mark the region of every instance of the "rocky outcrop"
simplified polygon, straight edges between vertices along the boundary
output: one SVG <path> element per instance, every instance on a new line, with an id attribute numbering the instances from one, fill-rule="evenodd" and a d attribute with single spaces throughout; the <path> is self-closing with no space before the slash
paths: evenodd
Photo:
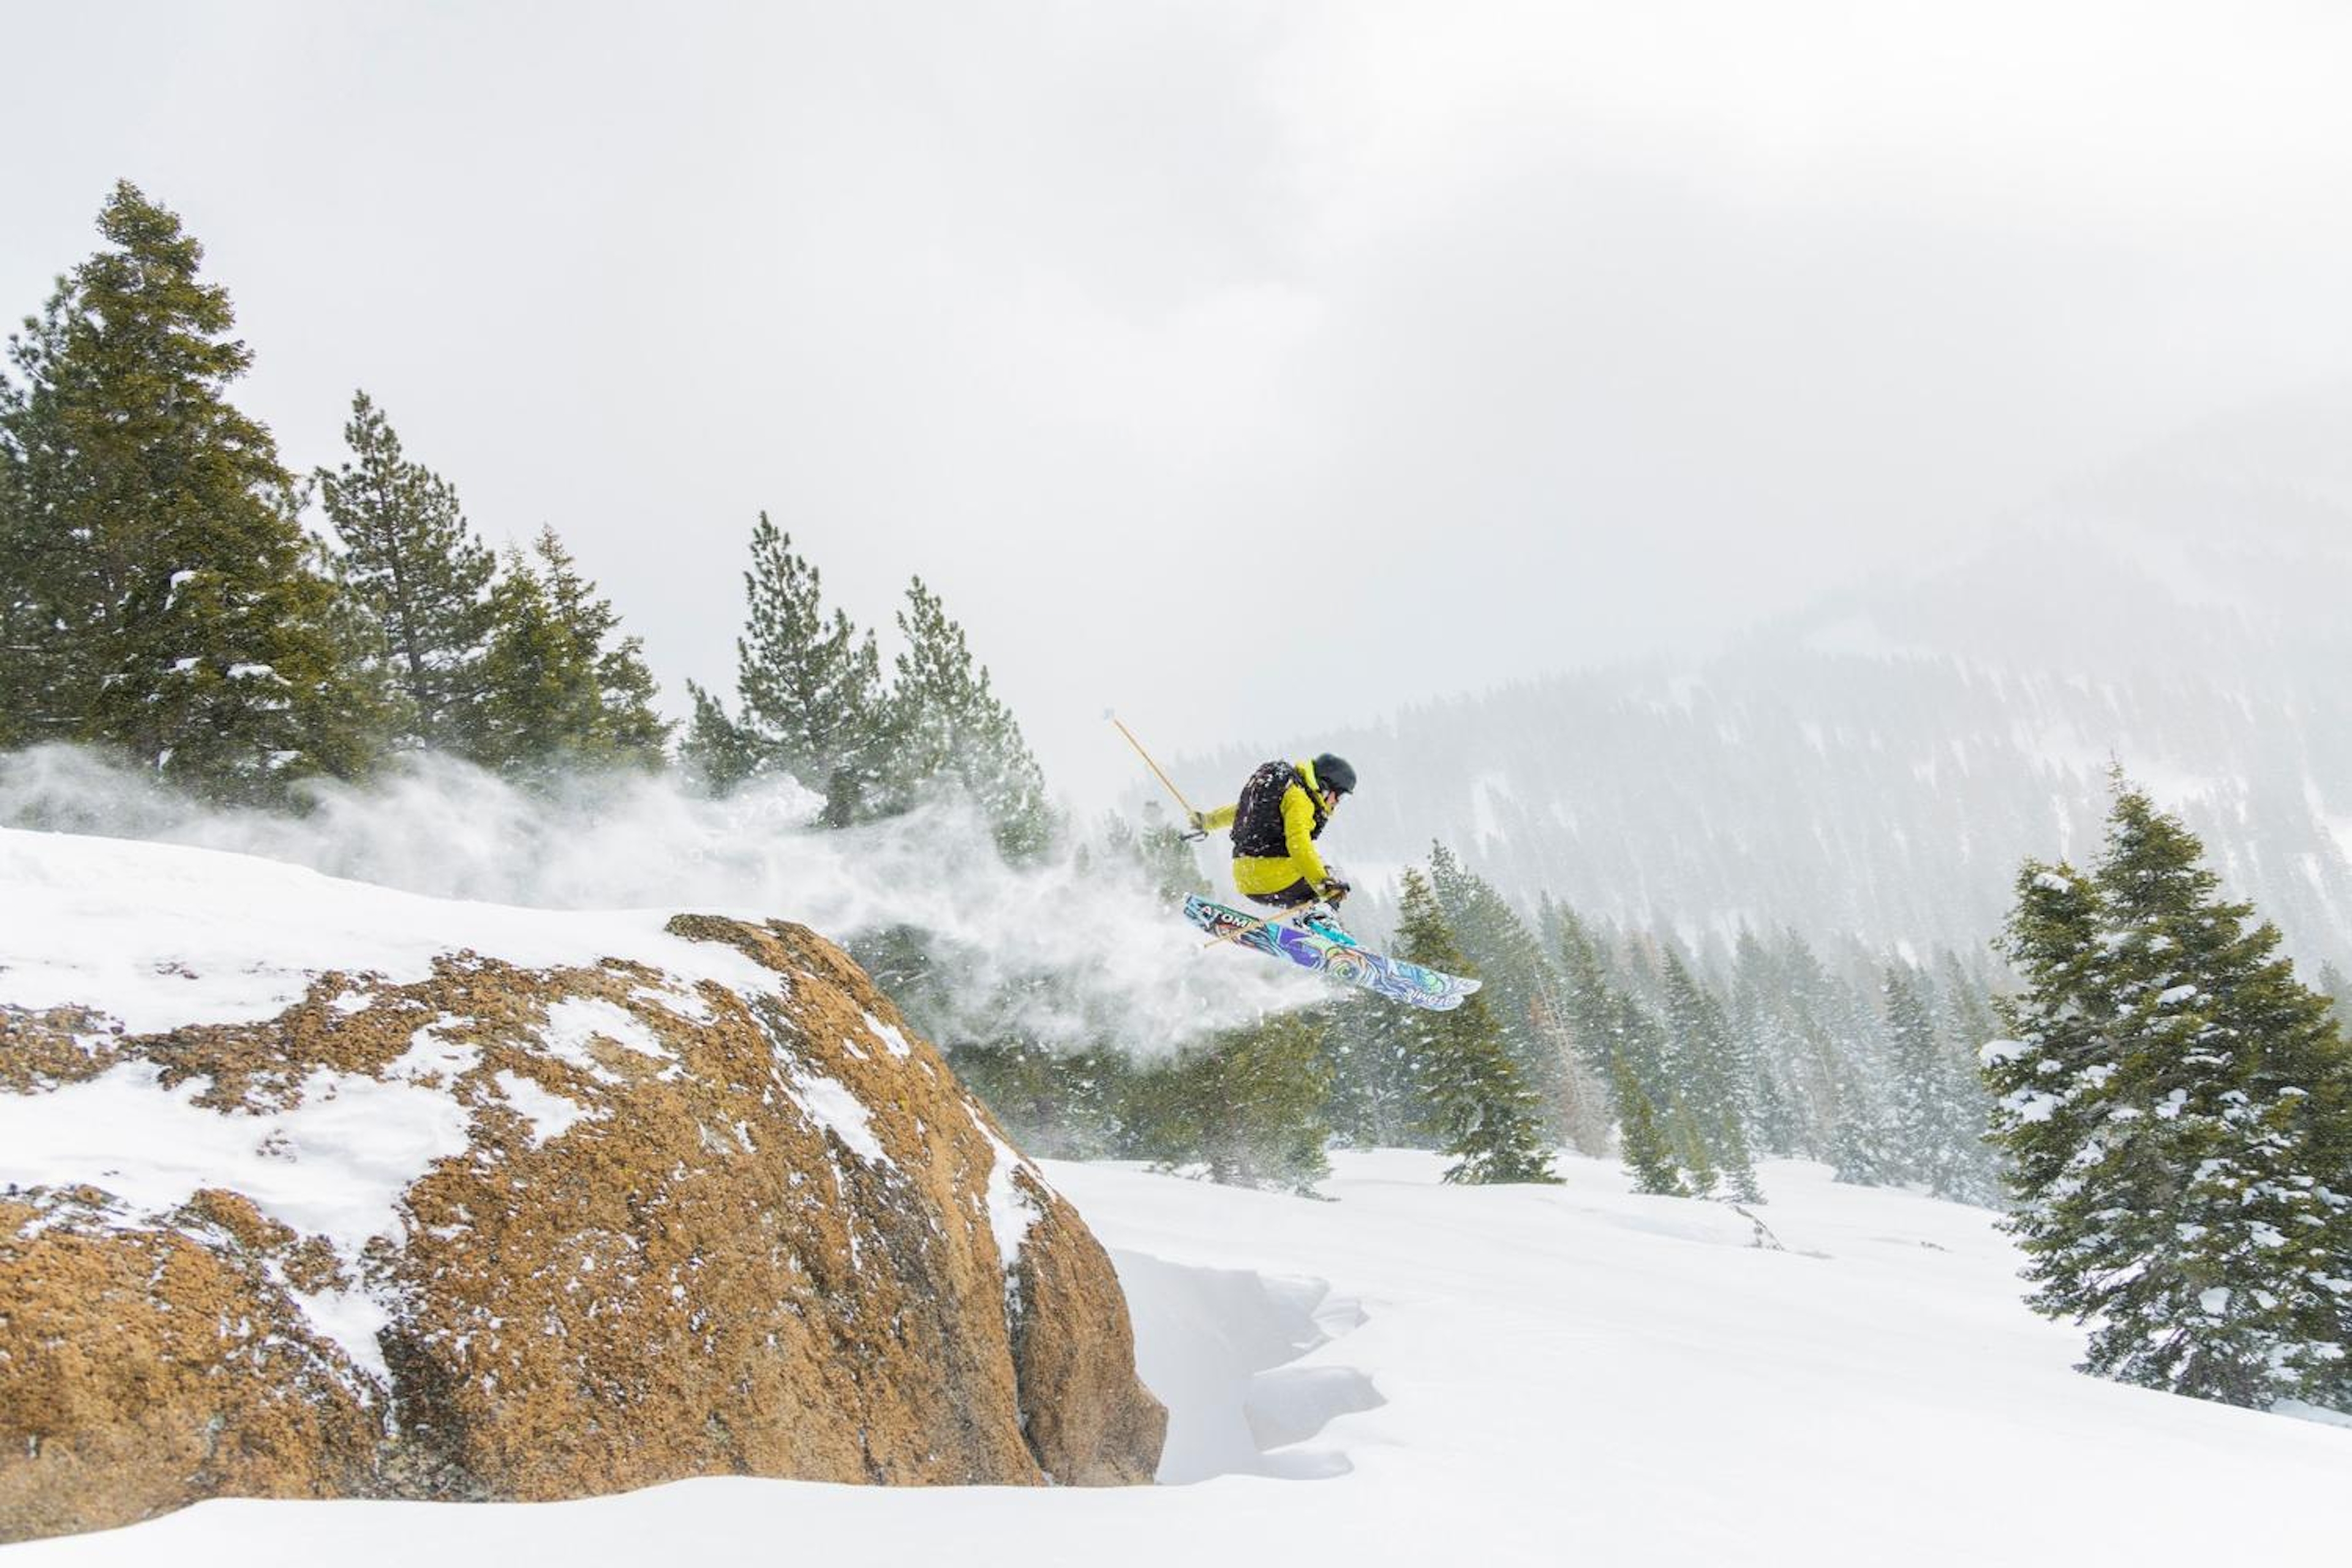
<path id="1" fill-rule="evenodd" d="M 328 972 L 275 1018 L 122 1035 L 94 1009 L 0 1010 L 0 1139 L 39 1152 L 1 1153 L 0 1305 L 0 1541 L 123 1523 L 210 1495 L 555 1500 L 716 1473 L 884 1483 L 1113 1484 L 1150 1480 L 1165 1415 L 1135 1377 L 1128 1314 L 1103 1248 L 849 959 L 803 927 L 680 916 L 667 929 L 725 962 L 696 979 L 631 959 L 532 969 L 470 951 L 440 957 L 421 981 Z"/>

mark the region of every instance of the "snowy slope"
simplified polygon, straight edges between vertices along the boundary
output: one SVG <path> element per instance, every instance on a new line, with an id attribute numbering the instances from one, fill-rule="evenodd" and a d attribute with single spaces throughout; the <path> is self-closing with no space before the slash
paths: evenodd
<path id="1" fill-rule="evenodd" d="M 1049 1173 L 1116 1253 L 1136 1311 L 1142 1370 L 1173 1411 L 1168 1468 L 1191 1483 L 1126 1490 L 874 1489 L 717 1479 L 563 1506 L 209 1503 L 138 1529 L 0 1550 L 5 1568 L 145 1563 L 446 1568 L 744 1562 L 1181 1565 L 1240 1563 L 1717 1564 L 2202 1563 L 2329 1561 L 2352 1531 L 2352 1429 L 2237 1411 L 2096 1382 L 2067 1370 L 2079 1339 L 2019 1306 L 2011 1250 L 1982 1212 L 1885 1192 L 1834 1187 L 1815 1166 L 1774 1166 L 1765 1219 L 1787 1250 L 1759 1249 L 1749 1222 L 1723 1207 L 1629 1194 L 1613 1167 L 1570 1159 L 1562 1189 L 1448 1189 L 1425 1155 L 1341 1154 L 1327 1203 L 1228 1190 L 1123 1167 L 1054 1164 Z"/>
<path id="2" fill-rule="evenodd" d="M 426 977 L 436 956 L 473 949 L 525 967 L 593 964 L 611 954 L 626 953 L 688 983 L 708 978 L 757 995 L 772 987 L 774 977 L 733 950 L 665 933 L 671 910 L 604 912 L 535 910 L 413 894 L 333 878 L 257 857 L 111 838 L 0 828 L 0 1004 L 37 1010 L 74 1004 L 95 1007 L 134 1033 L 156 1032 L 191 1022 L 226 1023 L 268 1019 L 301 998 L 312 978 L 324 972 L 371 973 L 397 984 Z"/>

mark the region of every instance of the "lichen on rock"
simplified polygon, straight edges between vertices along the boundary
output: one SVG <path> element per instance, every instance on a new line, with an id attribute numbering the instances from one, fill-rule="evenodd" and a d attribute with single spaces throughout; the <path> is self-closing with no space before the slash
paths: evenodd
<path id="1" fill-rule="evenodd" d="M 0 1541 L 120 1524 L 212 1495 L 556 1500 L 714 1473 L 882 1483 L 1111 1484 L 1150 1479 L 1166 1417 L 1135 1377 L 1127 1311 L 1104 1249 L 851 960 L 803 926 L 677 916 L 669 935 L 740 954 L 740 979 L 683 975 L 638 957 L 530 968 L 470 950 L 440 955 L 422 980 L 328 971 L 274 1018 L 119 1034 L 96 1007 L 0 1011 Z M 182 1148 L 186 1157 L 143 1165 L 139 1140 Z M 1003 1225 L 1009 1192 L 1024 1223 Z"/>

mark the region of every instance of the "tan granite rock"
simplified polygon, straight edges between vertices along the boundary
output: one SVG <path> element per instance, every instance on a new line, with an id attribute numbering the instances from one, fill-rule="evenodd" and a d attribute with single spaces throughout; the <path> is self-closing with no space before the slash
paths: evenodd
<path id="1" fill-rule="evenodd" d="M 0 1197 L 0 1541 L 131 1521 L 209 1495 L 557 1500 L 715 1473 L 883 1483 L 1114 1484 L 1151 1479 L 1166 1416 L 1136 1379 L 1126 1306 L 1101 1246 L 843 952 L 803 927 L 679 916 L 673 935 L 734 947 L 769 977 L 761 984 L 687 984 L 621 957 L 591 967 L 527 970 L 467 952 L 413 984 L 329 973 L 276 1019 L 123 1037 L 81 1009 L 0 1015 L 0 1093 L 60 1094 L 124 1074 L 268 1139 L 270 1118 L 392 1092 L 463 1131 L 398 1193 L 396 1222 L 362 1246 L 273 1219 L 265 1195 L 201 1191 L 161 1215 L 135 1210 L 93 1169 L 79 1188 L 46 1187 Z"/>

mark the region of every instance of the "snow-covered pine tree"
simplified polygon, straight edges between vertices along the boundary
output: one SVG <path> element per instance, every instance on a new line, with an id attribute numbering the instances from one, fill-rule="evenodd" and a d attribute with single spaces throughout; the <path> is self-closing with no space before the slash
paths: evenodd
<path id="1" fill-rule="evenodd" d="M 1473 994 L 1450 1012 L 1412 1014 L 1401 1025 L 1412 1045 L 1418 1083 L 1430 1117 L 1430 1131 L 1455 1162 L 1444 1174 L 1447 1182 L 1472 1184 L 1556 1182 L 1543 1137 L 1538 1101 L 1521 1076 L 1481 994 Z M 1455 973 L 1474 973 L 1427 879 L 1417 868 L 1407 868 L 1402 879 L 1396 954 L 1409 962 Z"/>
<path id="2" fill-rule="evenodd" d="M 298 487 L 267 429 L 228 403 L 227 390 L 251 365 L 226 289 L 200 279 L 201 247 L 171 214 L 127 181 L 118 184 L 98 224 L 108 247 L 78 267 L 9 350 L 16 376 L 0 379 L 0 549 L 9 577 L 0 595 L 0 733 L 14 741 L 84 741 L 125 754 L 163 779 L 219 802 L 281 803 L 296 780 L 320 773 L 351 777 L 369 763 L 383 709 L 382 688 L 353 664 L 337 590 L 299 518 Z"/>
<path id="3" fill-rule="evenodd" d="M 1876 992 L 1880 978 L 1877 956 L 1850 942 L 1823 963 L 1799 943 L 1794 969 L 1815 1062 L 1813 1092 L 1822 1096 L 1819 1108 L 1826 1119 L 1822 1133 L 1836 1181 L 1866 1185 L 1896 1184 L 1906 1178 L 1896 1149 L 1888 1047 Z"/>
<path id="4" fill-rule="evenodd" d="M 1748 1068 L 1752 1113 L 1748 1123 L 1751 1143 L 1758 1152 L 1783 1157 L 1814 1153 L 1805 1142 L 1795 1105 L 1786 1085 L 1801 1036 L 1790 1022 L 1780 969 L 1768 947 L 1749 930 L 1743 927 L 1734 945 L 1728 1020 Z"/>
<path id="5" fill-rule="evenodd" d="M 382 632 L 390 662 L 387 679 L 399 700 L 394 712 L 393 742 L 404 749 L 432 749 L 471 758 L 482 723 L 483 674 L 493 617 L 488 593 L 496 570 L 496 556 L 472 532 L 451 485 L 405 455 L 397 433 L 364 391 L 359 391 L 343 433 L 353 457 L 338 469 L 317 471 L 321 506 L 343 547 L 338 564 L 345 589 L 364 603 Z"/>
<path id="6" fill-rule="evenodd" d="M 486 765 L 518 782 L 545 786 L 573 772 L 661 768 L 668 729 L 651 706 L 656 684 L 643 659 L 639 637 L 614 637 L 620 618 L 584 576 L 551 527 L 534 542 L 532 559 L 512 551 L 492 592 L 493 632 L 483 670 L 485 697 L 477 753 Z"/>
<path id="7" fill-rule="evenodd" d="M 1582 920 L 1563 906 L 1549 905 L 1544 917 L 1559 957 L 1568 1016 L 1578 1055 L 1600 1073 L 1608 1088 L 1620 1155 L 1640 1192 L 1666 1195 L 1692 1195 L 1684 1174 L 1688 1151 L 1678 1152 L 1673 1127 L 1676 1105 L 1667 1083 L 1669 1046 L 1664 1027 L 1637 997 L 1618 986 L 1611 973 L 1605 944 Z M 1706 1171 L 1706 1184 L 1712 1186 L 1715 1173 Z"/>
<path id="8" fill-rule="evenodd" d="M 1535 932 L 1492 885 L 1468 869 L 1443 844 L 1432 844 L 1431 887 L 1468 961 L 1485 983 L 1480 994 L 1493 1014 L 1513 1061 L 1541 1102 L 1548 1135 L 1555 1142 L 1575 1139 L 1580 1127 L 1588 1140 L 1603 1119 L 1594 1113 L 1599 1087 L 1569 1045 L 1563 983 Z"/>
<path id="9" fill-rule="evenodd" d="M 1980 1047 L 2002 1031 L 1990 1005 L 1991 988 L 1980 975 L 1972 973 L 1948 950 L 1939 954 L 1932 990 L 1924 972 L 1916 977 L 1933 1020 L 1934 1056 L 1940 1135 L 1930 1167 L 1921 1173 L 1935 1195 L 1979 1205 L 1999 1205 L 2003 1195 L 1999 1157 L 1988 1136 L 1991 1107 L 1978 1068 Z"/>
<path id="10" fill-rule="evenodd" d="M 1984 1143 L 1986 1108 L 1981 1087 L 1972 1071 L 1963 1073 L 1960 1056 L 1937 1021 L 1938 1000 L 1927 975 L 1898 958 L 1887 959 L 1882 988 L 1891 1079 L 1891 1172 L 1897 1179 L 1920 1184 L 1934 1196 L 1980 1203 L 1996 1195 L 1985 1187 L 1990 1166 Z"/>
<path id="11" fill-rule="evenodd" d="M 1333 1069 L 1328 1113 L 1334 1137 L 1346 1145 L 1361 1148 L 1427 1146 L 1433 1117 L 1423 1098 L 1413 1054 L 1419 1043 L 1411 1029 L 1414 1012 L 1382 998 L 1350 993 L 1334 1002 L 1324 1042 Z"/>
<path id="12" fill-rule="evenodd" d="M 1589 1069 L 1608 1080 L 1617 1056 L 1612 1043 L 1616 1023 L 1613 994 L 1601 946 L 1586 923 L 1572 910 L 1547 900 L 1540 917 L 1548 943 L 1558 958 L 1558 971 L 1562 983 L 1563 1014 L 1573 1050 Z"/>
<path id="13" fill-rule="evenodd" d="M 1875 1067 L 1858 1051 L 1836 1050 L 1832 1060 L 1831 1120 L 1827 1139 L 1827 1155 L 1835 1181 L 1860 1185 L 1895 1185 L 1905 1180 L 1905 1163 L 1898 1151 L 1898 1134 Z"/>
<path id="14" fill-rule="evenodd" d="M 1890 1175 L 1897 1180 L 1920 1182 L 1933 1187 L 1945 1131 L 1938 1072 L 1938 1045 L 1927 1002 L 1911 968 L 1898 959 L 1890 958 L 1884 971 L 1881 994 L 1888 1040 L 1892 1082 Z"/>
<path id="15" fill-rule="evenodd" d="M 757 772 L 780 771 L 824 798 L 822 820 L 827 826 L 844 827 L 874 815 L 891 760 L 887 754 L 887 707 L 873 635 L 858 636 L 844 611 L 825 608 L 819 569 L 793 551 L 790 535 L 777 529 L 763 510 L 752 530 L 751 568 L 744 576 L 748 613 L 745 636 L 737 641 L 740 717 L 734 727 L 748 745 Z M 703 734 L 722 749 L 726 740 L 705 721 Z M 724 772 L 730 764 L 714 757 L 713 771 Z"/>
<path id="16" fill-rule="evenodd" d="M 709 797 L 725 797 L 758 774 L 761 753 L 754 739 L 731 719 L 718 698 L 689 679 L 686 683 L 691 709 L 686 734 L 679 746 L 679 762 L 689 787 Z"/>
<path id="17" fill-rule="evenodd" d="M 1979 1068 L 1979 1054 L 1984 1044 L 2002 1032 L 1991 1009 L 1990 990 L 1977 989 L 1965 1003 L 1946 1015 L 1947 1068 L 1956 1085 L 1955 1097 L 1960 1110 L 1961 1143 L 1956 1153 L 1960 1184 L 1953 1194 L 1958 1200 L 1987 1207 L 2005 1206 L 2008 1188 L 2004 1176 L 2004 1157 L 1990 1137 L 1991 1101 Z M 1992 1019 L 1989 1033 L 1983 1021 Z"/>
<path id="18" fill-rule="evenodd" d="M 1691 1131 L 1712 1173 L 1721 1179 L 1730 1198 L 1742 1202 L 1763 1202 L 1747 1135 L 1753 1070 L 1719 1004 L 1699 983 L 1676 949 L 1665 947 L 1661 968 L 1672 1073 Z"/>
<path id="19" fill-rule="evenodd" d="M 1137 1128 L 1144 1155 L 1169 1165 L 1205 1163 L 1210 1179 L 1222 1184 L 1307 1191 L 1330 1170 L 1325 1152 L 1330 1132 L 1324 1113 L 1331 1079 L 1319 1011 L 1270 1014 L 1255 1024 L 1224 1032 L 1139 1081 Z"/>
<path id="20" fill-rule="evenodd" d="M 1071 856 L 1073 869 L 1081 879 L 1092 879 L 1099 869 L 1123 875 L 1150 889 L 1162 902 L 1180 903 L 1188 893 L 1209 897 L 1213 889 L 1202 873 L 1192 839 L 1170 820 L 1170 814 L 1155 801 L 1145 802 L 1139 825 L 1117 811 L 1103 815 L 1090 840 L 1077 842 Z"/>
<path id="21" fill-rule="evenodd" d="M 1777 1026 L 1761 1043 L 1774 1053 L 1762 1064 L 1780 1100 L 1788 1107 L 1798 1151 L 1811 1158 L 1834 1161 L 1832 1147 L 1842 1108 L 1852 1093 L 1841 1088 L 1846 1077 L 1845 1043 L 1854 1009 L 1841 983 L 1797 932 L 1786 930 L 1770 948 L 1769 976 Z"/>
<path id="22" fill-rule="evenodd" d="M 2096 1154 L 2092 1135 L 2107 1121 L 2102 1091 L 2116 1072 L 2114 1044 L 2106 1028 L 2114 1012 L 2099 966 L 2100 900 L 2095 885 L 2071 867 L 2028 861 L 2019 873 L 2002 947 L 2023 988 L 1996 1004 L 2010 1037 L 1990 1041 L 1980 1050 L 1981 1073 L 1995 1101 L 1990 1129 L 2008 1157 L 2017 1207 L 2010 1224 L 2030 1253 L 2055 1249 L 2056 1237 L 2088 1227 L 2075 1211 L 2083 1185 L 2072 1173 L 2079 1154 Z"/>
<path id="23" fill-rule="evenodd" d="M 962 626 L 948 616 L 940 599 L 918 576 L 909 584 L 907 606 L 897 616 L 906 645 L 896 659 L 896 679 L 889 697 L 890 767 L 904 806 L 923 786 L 941 778 L 953 778 L 967 791 L 990 820 L 1001 850 L 1015 858 L 1043 854 L 1055 832 L 1042 773 L 1008 708 L 993 693 L 988 670 L 972 658 Z"/>
<path id="24" fill-rule="evenodd" d="M 1618 1113 L 1622 1159 L 1638 1192 L 1658 1195 L 1690 1196 L 1670 1141 L 1659 1126 L 1656 1110 L 1638 1078 L 1622 1056 L 1612 1058 L 1609 1080 Z M 1630 1015 L 1639 1016 L 1639 1006 L 1629 997 L 1618 997 L 1615 1005 Z M 1627 1018 L 1628 1030 L 1640 1026 L 1633 1016 Z"/>
<path id="25" fill-rule="evenodd" d="M 2016 1162 L 2013 1229 L 2028 1255 L 2037 1310 L 2095 1325 L 2084 1370 L 2132 1383 L 2257 1408 L 2291 1396 L 2347 1409 L 2352 1382 L 2352 1062 L 2320 999 L 2296 980 L 2272 926 L 2247 927 L 2252 907 L 2223 899 L 2193 835 L 2118 776 L 2105 846 L 2095 877 L 2031 862 L 2021 870 L 2006 948 L 2026 987 L 2003 1005 L 2014 1037 L 1985 1048 L 1985 1075 L 1997 1098 L 1994 1131 Z"/>
<path id="26" fill-rule="evenodd" d="M 991 1042 L 958 1041 L 949 1048 L 949 1061 L 958 1078 L 981 1099 L 1024 1150 L 1034 1155 L 1064 1159 L 1112 1159 L 1149 1157 L 1134 1125 L 1144 1078 L 1127 1053 L 1115 1048 L 1058 1049 L 1031 1038 L 1015 1037 Z"/>

